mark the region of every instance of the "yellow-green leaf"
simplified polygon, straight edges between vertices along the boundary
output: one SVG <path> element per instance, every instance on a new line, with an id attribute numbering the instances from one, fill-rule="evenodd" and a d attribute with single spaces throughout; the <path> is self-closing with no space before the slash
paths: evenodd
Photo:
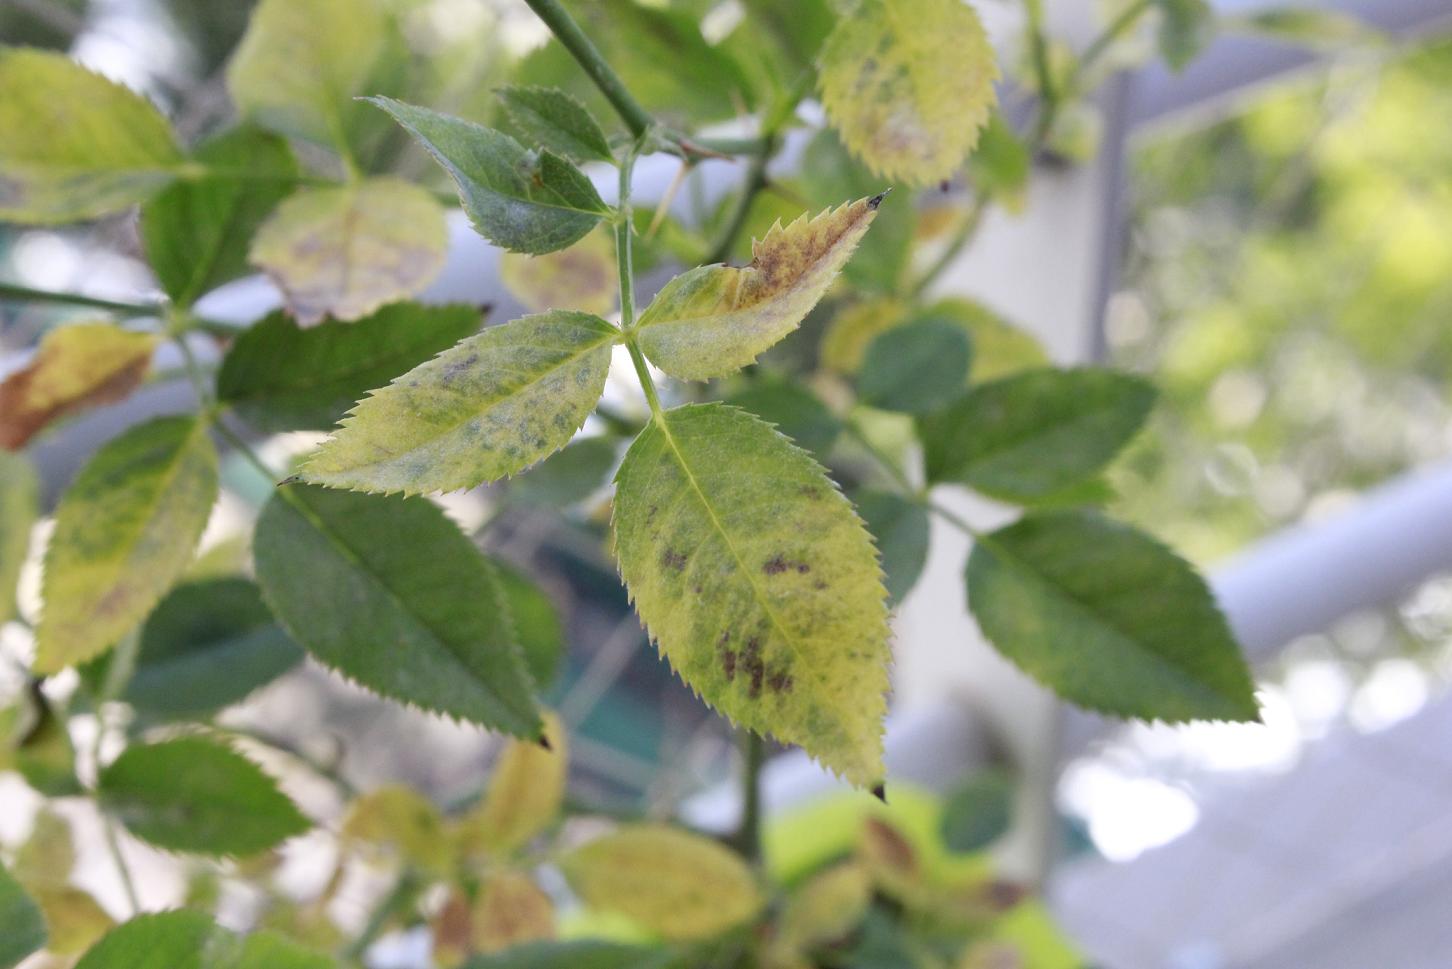
<path id="1" fill-rule="evenodd" d="M 679 407 L 657 418 L 634 442 L 618 473 L 613 526 L 621 572 L 652 637 L 683 679 L 714 707 L 747 728 L 794 743 L 859 787 L 882 781 L 881 741 L 889 656 L 885 592 L 872 542 L 858 516 L 817 462 L 759 419 L 727 405 L 711 404 Z"/>
<path id="2" fill-rule="evenodd" d="M 679 379 L 708 379 L 729 374 L 753 362 L 757 356 L 794 330 L 826 291 L 874 219 L 882 194 L 827 210 L 810 219 L 803 216 L 784 229 L 779 223 L 753 245 L 753 261 L 744 268 L 715 265 L 696 268 L 668 282 L 637 320 L 640 347 L 659 368 Z"/>
<path id="3" fill-rule="evenodd" d="M 848 148 L 878 174 L 922 187 L 952 176 L 971 151 L 997 100 L 993 86 L 999 75 L 993 52 L 976 11 L 962 0 L 859 0 L 841 17 L 822 50 L 819 65 L 820 93 L 829 118 Z"/>
<path id="4" fill-rule="evenodd" d="M 114 923 L 106 912 L 89 893 L 77 888 L 63 886 L 36 890 L 35 899 L 43 913 L 48 928 L 49 938 L 46 951 L 58 956 L 75 956 L 84 951 L 111 929 Z"/>
<path id="5" fill-rule="evenodd" d="M 618 330 L 597 317 L 582 313 L 558 311 L 521 318 L 483 331 L 408 372 L 361 401 L 301 471 L 304 480 L 331 487 L 412 494 L 463 489 L 514 474 L 563 446 L 583 423 L 602 392 Z"/>
<path id="6" fill-rule="evenodd" d="M 144 378 L 157 342 L 156 335 L 127 331 L 110 323 L 97 322 L 63 326 L 47 333 L 29 365 L 11 374 L 0 386 L 0 447 L 16 449 L 26 444 L 34 435 L 59 418 L 91 406 L 117 401 L 129 395 Z"/>
<path id="7" fill-rule="evenodd" d="M 505 251 L 500 260 L 501 279 L 511 294 L 532 311 L 555 309 L 570 309 L 604 316 L 615 308 L 617 284 L 615 257 L 609 235 L 602 231 L 592 231 L 568 248 L 539 256 Z"/>
<path id="8" fill-rule="evenodd" d="M 20 572 L 28 554 L 31 530 L 39 512 L 39 480 L 30 463 L 22 457 L 0 450 L 0 624 L 8 621 L 15 613 L 16 602 L 15 595 Z"/>
<path id="9" fill-rule="evenodd" d="M 351 806 L 341 828 L 341 839 L 345 844 L 362 847 L 370 852 L 381 853 L 434 872 L 444 872 L 450 860 L 449 846 L 444 832 L 443 819 L 434 804 L 413 789 L 400 785 L 390 785 L 372 791 L 356 799 Z"/>
<path id="10" fill-rule="evenodd" d="M 185 163 L 168 123 L 146 98 L 73 62 L 63 54 L 27 48 L 0 48 L 0 220 L 33 224 L 51 224 L 93 218 L 117 212 L 150 196 L 177 176 Z"/>
<path id="11" fill-rule="evenodd" d="M 37 633 L 35 671 L 49 674 L 102 653 L 141 621 L 188 566 L 218 492 L 218 461 L 203 420 L 170 416 L 137 426 L 104 446 L 81 471 L 58 505 L 56 526 L 44 559 L 43 610 Z"/>
<path id="12" fill-rule="evenodd" d="M 872 897 L 872 881 L 866 869 L 856 861 L 846 861 L 819 873 L 804 884 L 788 899 L 779 920 L 773 946 L 784 954 L 798 954 L 810 947 L 835 941 L 846 935 L 865 914 Z"/>
<path id="13" fill-rule="evenodd" d="M 416 294 L 433 281 L 443 267 L 448 239 L 442 208 L 425 190 L 399 179 L 383 176 L 340 187 L 305 189 L 284 201 L 258 231 L 249 254 L 252 261 L 266 271 L 282 289 L 288 305 L 302 326 L 314 324 L 329 316 L 344 321 L 362 318 L 387 303 Z"/>
<path id="14" fill-rule="evenodd" d="M 482 953 L 493 953 L 526 943 L 552 939 L 555 935 L 555 916 L 553 903 L 548 895 L 526 874 L 516 871 L 500 871 L 488 877 L 481 886 L 471 913 L 471 941 L 473 948 Z"/>
<path id="15" fill-rule="evenodd" d="M 742 923 L 759 913 L 764 900 L 752 873 L 740 857 L 713 840 L 668 826 L 644 824 L 624 828 L 576 849 L 561 864 L 573 890 L 592 908 L 622 914 L 668 939 L 697 939 L 709 937 Z"/>
<path id="16" fill-rule="evenodd" d="M 545 714 L 547 748 L 536 741 L 513 740 L 509 743 L 494 768 L 484 800 L 462 823 L 460 835 L 466 850 L 472 853 L 504 854 L 518 849 L 552 825 L 559 814 L 565 790 L 568 762 L 565 730 L 555 714 Z"/>

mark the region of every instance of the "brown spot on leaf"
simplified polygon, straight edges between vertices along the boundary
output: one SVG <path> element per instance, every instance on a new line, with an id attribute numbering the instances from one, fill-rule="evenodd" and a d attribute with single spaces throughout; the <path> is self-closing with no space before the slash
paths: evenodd
<path id="1" fill-rule="evenodd" d="M 788 567 L 784 558 L 779 554 L 767 561 L 763 567 L 764 572 L 769 575 L 775 575 L 786 571 Z"/>
<path id="2" fill-rule="evenodd" d="M 684 554 L 672 548 L 667 547 L 662 553 L 661 562 L 662 566 L 679 573 L 684 570 L 688 560 Z"/>

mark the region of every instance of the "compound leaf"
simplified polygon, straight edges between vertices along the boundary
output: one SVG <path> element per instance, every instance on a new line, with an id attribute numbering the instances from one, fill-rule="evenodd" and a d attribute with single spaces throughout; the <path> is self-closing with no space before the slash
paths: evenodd
<path id="1" fill-rule="evenodd" d="M 613 156 L 607 139 L 599 124 L 584 105 L 570 94 L 556 88 L 533 86 L 508 86 L 499 90 L 498 94 L 511 120 L 523 133 L 542 146 L 562 156 L 581 162 L 593 160 L 613 162 Z"/>
<path id="2" fill-rule="evenodd" d="M 575 312 L 555 311 L 521 318 L 481 332 L 406 373 L 361 401 L 303 468 L 302 477 L 312 483 L 372 492 L 413 494 L 469 488 L 519 472 L 566 444 L 588 416 L 603 390 L 618 330 L 596 316 Z"/>
<path id="3" fill-rule="evenodd" d="M 746 728 L 794 743 L 859 787 L 880 783 L 888 654 L 885 594 L 870 537 L 844 497 L 814 460 L 758 419 L 727 405 L 680 406 L 656 419 L 636 439 L 617 474 L 613 527 L 621 572 L 649 632 L 681 677 L 711 705 Z"/>
<path id="4" fill-rule="evenodd" d="M 753 261 L 743 268 L 714 265 L 695 268 L 669 281 L 637 320 L 640 348 L 664 372 L 681 379 L 708 379 L 729 374 L 753 362 L 758 355 L 790 333 L 821 298 L 875 218 L 882 194 L 826 210 L 810 220 L 805 215 L 784 228 L 778 222 L 762 239 L 753 243 Z"/>

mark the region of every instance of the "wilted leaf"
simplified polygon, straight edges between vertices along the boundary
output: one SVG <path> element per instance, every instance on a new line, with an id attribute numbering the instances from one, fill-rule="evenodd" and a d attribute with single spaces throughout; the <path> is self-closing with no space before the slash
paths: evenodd
<path id="1" fill-rule="evenodd" d="M 1251 678 L 1229 629 L 1203 579 L 1184 561 L 1153 539 L 1127 526 L 1084 511 L 1032 515 L 979 541 L 971 553 L 966 574 L 970 606 L 985 636 L 1008 658 L 1071 703 L 1113 715 L 1178 722 L 1200 719 L 1251 721 L 1259 719 Z"/>
<path id="2" fill-rule="evenodd" d="M 128 747 L 118 758 L 99 772 L 98 793 L 102 806 L 120 820 L 135 836 L 165 849 L 221 856 L 256 854 L 308 829 L 311 825 L 268 775 L 250 760 L 225 745 L 199 736 L 187 736 L 161 742 Z"/>
<path id="3" fill-rule="evenodd" d="M 636 439 L 618 472 L 613 527 L 621 572 L 652 637 L 683 679 L 713 706 L 744 727 L 794 743 L 859 787 L 882 781 L 881 738 L 889 658 L 884 591 L 870 538 L 849 504 L 815 461 L 761 421 L 732 407 L 714 404 L 679 407 L 657 418 Z"/>
<path id="4" fill-rule="evenodd" d="M 587 234 L 609 210 L 590 182 L 572 163 L 547 149 L 531 153 L 509 136 L 484 126 L 388 98 L 370 99 L 393 116 L 433 155 L 457 183 L 462 204 L 478 233 L 506 250 L 539 254 L 565 248 Z"/>
<path id="5" fill-rule="evenodd" d="M 263 431 L 278 431 L 331 428 L 362 396 L 478 331 L 483 319 L 480 309 L 462 305 L 426 306 L 412 301 L 391 304 L 353 323 L 330 321 L 308 328 L 299 327 L 285 312 L 273 312 L 242 332 L 227 352 L 217 376 L 217 394 L 253 426 Z"/>
<path id="6" fill-rule="evenodd" d="M 747 267 L 705 266 L 690 270 L 667 283 L 636 321 L 640 349 L 664 372 L 681 379 L 708 379 L 729 374 L 753 362 L 758 355 L 790 333 L 821 298 L 872 222 L 883 198 L 882 194 L 827 210 L 809 220 L 805 215 L 783 229 L 779 223 L 753 246 L 753 260 Z"/>
<path id="7" fill-rule="evenodd" d="M 1010 500 L 1033 500 L 1048 497 L 1099 473 L 1137 432 L 1153 407 L 1155 389 L 1138 378 L 1105 370 L 1033 370 L 979 386 L 947 409 L 923 419 L 921 426 L 927 475 L 931 482 L 956 481 L 992 496 Z"/>
<path id="8" fill-rule="evenodd" d="M 891 492 L 869 490 L 857 493 L 854 498 L 857 510 L 874 539 L 880 555 L 884 581 L 891 604 L 900 603 L 916 583 L 925 565 L 929 546 L 929 520 L 926 510 L 920 505 Z"/>
<path id="9" fill-rule="evenodd" d="M 35 671 L 48 674 L 99 655 L 136 626 L 187 568 L 218 493 L 218 461 L 204 420 L 170 416 L 139 425 L 103 446 L 81 471 L 62 498 L 56 512 L 56 527 L 46 551 L 42 589 L 43 610 L 37 633 Z"/>
<path id="10" fill-rule="evenodd" d="M 460 835 L 467 849 L 475 853 L 502 855 L 515 851 L 553 825 L 559 815 L 566 786 L 568 761 L 567 738 L 563 725 L 557 716 L 548 713 L 545 718 L 549 750 L 534 741 L 512 741 L 504 750 L 494 768 L 483 802 L 462 820 Z"/>
<path id="11" fill-rule="evenodd" d="M 363 847 L 370 851 L 387 855 L 394 861 L 401 861 L 437 873 L 445 873 L 451 858 L 441 814 L 432 802 L 411 788 L 400 785 L 389 785 L 370 792 L 356 799 L 350 807 L 341 829 L 341 840 L 345 845 Z"/>
<path id="12" fill-rule="evenodd" d="M 983 770 L 970 777 L 950 794 L 945 802 L 940 824 L 940 832 L 943 844 L 949 851 L 963 853 L 979 851 L 1004 835 L 1012 824 L 1015 789 L 1012 777 L 1000 770 Z"/>
<path id="13" fill-rule="evenodd" d="M 539 690 L 546 690 L 555 682 L 565 650 L 565 633 L 553 601 L 537 584 L 510 565 L 496 562 L 496 570 L 512 624 L 531 677 Z"/>
<path id="14" fill-rule="evenodd" d="M 27 956 L 43 947 L 47 940 L 47 929 L 40 908 L 0 864 L 0 969 L 10 969 Z"/>
<path id="15" fill-rule="evenodd" d="M 974 9 L 960 0 L 860 0 L 841 17 L 822 50 L 819 65 L 819 83 L 824 108 L 846 145 L 880 175 L 921 187 L 952 176 L 973 148 L 996 100 L 993 84 L 1000 75 L 991 46 Z"/>
<path id="16" fill-rule="evenodd" d="M 281 487 L 260 515 L 254 542 L 257 577 L 269 605 L 293 638 L 324 664 L 383 696 L 520 736 L 538 738 L 541 728 L 530 679 L 503 611 L 501 594 L 488 562 L 438 507 L 426 501 L 365 495 L 294 485 Z"/>
<path id="17" fill-rule="evenodd" d="M 573 890 L 592 908 L 623 914 L 667 939 L 699 939 L 709 937 L 751 919 L 765 903 L 750 868 L 736 855 L 715 841 L 671 827 L 644 824 L 624 828 L 591 842 L 569 854 L 560 862 Z"/>
<path id="18" fill-rule="evenodd" d="M 0 449 L 0 623 L 8 622 L 16 613 L 16 590 L 21 569 L 28 555 L 31 530 L 39 513 L 39 481 L 31 464 L 22 457 Z"/>
<path id="19" fill-rule="evenodd" d="M 335 433 L 303 467 L 303 479 L 330 487 L 412 494 L 468 488 L 517 473 L 567 443 L 591 411 L 602 392 L 618 330 L 596 316 L 556 310 L 491 327 L 403 375 L 359 402 Z"/>
<path id="20" fill-rule="evenodd" d="M 521 944 L 552 939 L 555 934 L 554 906 L 550 898 L 524 873 L 513 871 L 500 871 L 486 878 L 481 886 L 472 911 L 472 940 L 475 948 L 482 953 L 498 952 Z"/>
<path id="21" fill-rule="evenodd" d="M 593 160 L 613 162 L 613 156 L 607 139 L 599 124 L 582 103 L 567 93 L 555 88 L 524 86 L 511 86 L 500 89 L 498 93 L 512 122 L 526 135 L 539 145 L 567 158 L 582 162 Z"/>
<path id="22" fill-rule="evenodd" d="M 725 403 L 750 412 L 769 423 L 799 446 L 811 452 L 819 461 L 824 460 L 841 432 L 842 424 L 820 399 L 800 384 L 779 378 L 765 377 L 756 380 L 746 389 L 729 397 Z"/>
<path id="23" fill-rule="evenodd" d="M 20 448 L 51 422 L 89 407 L 109 403 L 125 398 L 140 384 L 148 369 L 158 339 L 154 334 L 126 331 L 113 324 L 96 322 L 62 326 L 46 333 L 32 361 L 25 367 L 10 374 L 0 385 L 0 446 L 13 450 Z"/>
<path id="24" fill-rule="evenodd" d="M 503 253 L 500 262 L 500 279 L 511 293 L 529 310 L 567 309 L 604 315 L 614 310 L 618 283 L 614 251 L 609 237 L 601 230 L 585 234 L 577 243 L 559 251 L 535 256 L 511 252 Z"/>
<path id="25" fill-rule="evenodd" d="M 327 316 L 346 321 L 364 317 L 390 302 L 413 295 L 425 288 L 444 267 L 447 233 L 442 209 L 427 191 L 394 177 L 377 177 L 338 187 L 303 189 L 285 200 L 262 225 L 251 243 L 250 260 L 268 273 L 282 290 L 289 307 L 302 326 L 314 325 Z"/>
<path id="26" fill-rule="evenodd" d="M 1159 50 L 1167 65 L 1176 71 L 1183 70 L 1212 39 L 1215 27 L 1215 13 L 1208 0 L 1153 0 L 1161 15 L 1158 36 Z"/>
<path id="27" fill-rule="evenodd" d="M 63 54 L 27 48 L 0 48 L 0 221 L 39 224 L 61 223 L 104 216 L 143 200 L 182 173 L 186 164 L 167 122 L 149 101 L 132 91 L 76 64 Z"/>
<path id="28" fill-rule="evenodd" d="M 944 403 L 953 399 L 966 383 L 971 357 L 971 348 L 964 330 L 948 322 L 924 319 L 891 328 L 874 338 L 868 346 L 858 377 L 857 388 L 862 403 L 882 409 L 910 413 L 926 413 L 942 407 Z"/>

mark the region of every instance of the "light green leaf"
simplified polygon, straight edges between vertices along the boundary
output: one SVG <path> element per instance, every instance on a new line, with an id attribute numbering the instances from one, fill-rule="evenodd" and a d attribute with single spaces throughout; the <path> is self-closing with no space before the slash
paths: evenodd
<path id="1" fill-rule="evenodd" d="M 369 791 L 353 801 L 341 826 L 340 843 L 350 850 L 360 850 L 393 862 L 402 861 L 434 873 L 446 873 L 451 860 L 451 848 L 440 811 L 429 799 L 414 789 L 402 784 L 392 784 Z"/>
<path id="2" fill-rule="evenodd" d="M 391 304 L 353 323 L 331 321 L 307 328 L 299 327 L 285 312 L 273 312 L 241 333 L 228 350 L 217 376 L 217 398 L 233 407 L 251 425 L 265 432 L 332 428 L 362 396 L 478 331 L 483 319 L 479 308 L 463 305 L 427 306 L 410 301 Z"/>
<path id="3" fill-rule="evenodd" d="M 1158 44 L 1161 55 L 1169 67 L 1176 71 L 1183 70 L 1213 38 L 1215 27 L 1215 12 L 1207 0 L 1153 0 L 1160 13 Z"/>
<path id="4" fill-rule="evenodd" d="M 462 204 L 477 231 L 491 242 L 510 251 L 540 254 L 565 248 L 587 234 L 609 210 L 587 178 L 567 160 L 546 149 L 531 153 L 506 134 L 474 123 L 388 98 L 371 99 L 414 135 L 456 181 Z"/>
<path id="5" fill-rule="evenodd" d="M 565 633 L 553 601 L 536 583 L 511 566 L 503 563 L 496 563 L 496 570 L 509 615 L 531 677 L 540 690 L 547 690 L 555 681 L 566 650 Z"/>
<path id="6" fill-rule="evenodd" d="M 140 229 L 148 260 L 166 294 L 180 307 L 188 307 L 206 292 L 247 272 L 248 242 L 274 207 L 293 190 L 298 174 L 297 164 L 283 139 L 255 128 L 245 126 L 229 130 L 199 146 L 194 157 L 217 172 L 170 186 L 142 205 Z"/>
<path id="7" fill-rule="evenodd" d="M 567 93 L 555 88 L 531 86 L 508 86 L 497 91 L 509 116 L 521 132 L 543 147 L 579 162 L 594 160 L 613 162 L 613 156 L 607 139 L 599 124 L 582 103 Z"/>
<path id="8" fill-rule="evenodd" d="M 351 113 L 357 110 L 351 99 L 362 92 L 386 46 L 388 23 L 381 5 L 371 0 L 264 0 L 254 9 L 249 26 L 227 68 L 227 86 L 242 115 L 278 132 L 345 150 Z"/>
<path id="9" fill-rule="evenodd" d="M 498 584 L 487 561 L 438 507 L 427 501 L 363 495 L 303 486 L 283 486 L 261 512 L 254 541 L 257 577 L 269 606 L 294 639 L 325 665 L 385 697 L 527 738 L 539 737 L 541 726 L 530 680 L 504 611 Z"/>
<path id="10" fill-rule="evenodd" d="M 697 380 L 723 376 L 752 363 L 759 354 L 792 332 L 822 297 L 871 224 L 884 195 L 877 195 L 825 211 L 810 220 L 804 215 L 783 229 L 779 223 L 753 245 L 753 261 L 743 268 L 714 265 L 693 269 L 668 282 L 636 321 L 640 347 L 653 363 L 675 378 Z"/>
<path id="11" fill-rule="evenodd" d="M 558 942 L 539 942 L 513 947 L 500 953 L 475 957 L 464 964 L 463 969 L 593 969 L 684 969 L 683 965 L 670 950 L 595 940 L 574 940 Z"/>
<path id="12" fill-rule="evenodd" d="M 880 554 L 885 583 L 891 604 L 899 604 L 916 583 L 925 565 L 929 546 L 929 522 L 926 510 L 922 506 L 891 492 L 867 490 L 854 495 L 856 506 L 869 531 L 873 535 Z"/>
<path id="13" fill-rule="evenodd" d="M 101 804 L 139 838 L 164 849 L 218 856 L 244 856 L 258 853 L 310 828 L 309 822 L 256 764 L 224 744 L 199 736 L 186 736 L 166 741 L 130 747 L 98 774 L 98 793 Z"/>
<path id="14" fill-rule="evenodd" d="M 1383 46 L 1389 41 L 1386 36 L 1355 17 L 1330 10 L 1310 7 L 1286 7 L 1261 10 L 1231 19 L 1225 26 L 1236 27 L 1277 39 L 1312 47 L 1334 49 L 1360 45 Z"/>
<path id="15" fill-rule="evenodd" d="M 626 827 L 576 849 L 560 862 L 573 890 L 592 908 L 623 914 L 667 939 L 704 939 L 752 919 L 765 902 L 752 873 L 740 857 L 713 840 L 664 825 L 642 824 Z"/>
<path id="16" fill-rule="evenodd" d="M 1231 633 L 1206 584 L 1190 565 L 1153 539 L 1127 526 L 1084 511 L 1032 515 L 979 541 L 970 556 L 966 576 L 970 606 L 985 636 L 1008 658 L 1071 703 L 1113 715 L 1178 722 L 1201 719 L 1252 721 L 1259 719 L 1251 678 Z"/>
<path id="17" fill-rule="evenodd" d="M 62 54 L 27 48 L 0 48 L 0 220 L 30 224 L 54 224 L 94 218 L 120 211 L 145 199 L 183 173 L 185 162 L 168 123 L 146 98 L 77 64 Z"/>
<path id="18" fill-rule="evenodd" d="M 980 190 L 1003 203 L 1008 210 L 1016 213 L 1022 211 L 1025 204 L 1028 184 L 1032 166 L 1032 157 L 1028 146 L 1016 133 L 1000 111 L 994 111 L 982 131 L 977 149 L 971 157 L 970 170 L 973 180 Z"/>
<path id="19" fill-rule="evenodd" d="M 1015 793 L 1013 778 L 1002 770 L 986 769 L 971 776 L 951 793 L 944 804 L 939 830 L 944 847 L 954 853 L 969 853 L 981 850 L 1004 835 L 1012 824 Z"/>
<path id="20" fill-rule="evenodd" d="M 113 930 L 87 953 L 75 969 L 334 969 L 334 960 L 302 948 L 275 933 L 261 932 L 243 938 L 215 924 L 209 916 L 199 911 L 177 910 L 140 915 Z"/>
<path id="21" fill-rule="evenodd" d="M 963 329 L 948 322 L 931 319 L 924 319 L 891 328 L 874 338 L 867 348 L 857 382 L 858 396 L 864 404 L 882 409 L 910 413 L 924 413 L 939 409 L 956 397 L 966 383 L 971 357 L 971 346 Z"/>
<path id="22" fill-rule="evenodd" d="M 1000 75 L 991 46 L 974 9 L 960 0 L 858 0 L 850 11 L 843 13 L 823 48 L 819 63 L 819 89 L 829 118 L 849 149 L 880 175 L 921 187 L 951 177 L 971 152 L 996 100 L 993 84 Z"/>
<path id="23" fill-rule="evenodd" d="M 1154 387 L 1137 378 L 1107 370 L 1081 369 L 1030 371 L 979 386 L 949 408 L 921 421 L 927 475 L 931 482 L 956 481 L 998 498 L 1030 501 L 1048 497 L 1099 473 L 1140 428 L 1154 404 Z"/>
<path id="24" fill-rule="evenodd" d="M 31 530 L 39 514 L 39 480 L 31 464 L 23 457 L 0 449 L 0 625 L 16 616 L 16 590 L 21 569 L 28 555 Z"/>
<path id="25" fill-rule="evenodd" d="M 758 419 L 726 405 L 688 405 L 667 412 L 640 433 L 618 472 L 613 528 L 621 572 L 650 634 L 682 678 L 710 704 L 746 728 L 799 745 L 825 765 L 860 787 L 882 782 L 882 729 L 889 658 L 885 595 L 870 538 L 850 506 L 816 462 Z"/>
<path id="26" fill-rule="evenodd" d="M 81 471 L 62 498 L 56 512 L 56 526 L 46 553 L 42 589 L 43 610 L 37 633 L 35 672 L 49 674 L 100 654 L 137 625 L 187 568 L 218 494 L 218 462 L 204 420 L 168 416 L 137 426 L 102 447 Z"/>
<path id="27" fill-rule="evenodd" d="M 0 864 L 0 969 L 10 969 L 27 956 L 43 947 L 47 939 L 46 926 L 40 909 L 4 867 Z"/>
<path id="28" fill-rule="evenodd" d="M 840 863 L 815 875 L 794 891 L 783 907 L 773 945 L 781 954 L 788 965 L 800 963 L 804 951 L 814 946 L 835 942 L 848 935 L 867 911 L 872 899 L 872 885 L 867 872 L 860 864 L 848 861 Z"/>
<path id="29" fill-rule="evenodd" d="M 444 267 L 448 237 L 442 209 L 427 191 L 394 177 L 376 177 L 338 187 L 303 189 L 284 201 L 258 230 L 250 249 L 250 260 L 268 273 L 282 290 L 288 306 L 303 327 L 315 324 L 327 316 L 346 321 L 360 319 L 392 301 L 414 295 L 426 287 Z"/>
<path id="30" fill-rule="evenodd" d="M 521 318 L 483 331 L 411 370 L 359 402 L 339 428 L 302 469 L 303 480 L 336 488 L 414 494 L 469 488 L 519 472 L 567 443 L 589 414 L 603 390 L 618 329 L 590 314 L 555 311 Z"/>
<path id="31" fill-rule="evenodd" d="M 726 403 L 750 412 L 766 421 L 799 446 L 812 453 L 819 461 L 824 459 L 841 433 L 842 423 L 816 395 L 798 383 L 775 377 L 764 377 L 756 379 L 749 387 L 727 398 Z"/>

